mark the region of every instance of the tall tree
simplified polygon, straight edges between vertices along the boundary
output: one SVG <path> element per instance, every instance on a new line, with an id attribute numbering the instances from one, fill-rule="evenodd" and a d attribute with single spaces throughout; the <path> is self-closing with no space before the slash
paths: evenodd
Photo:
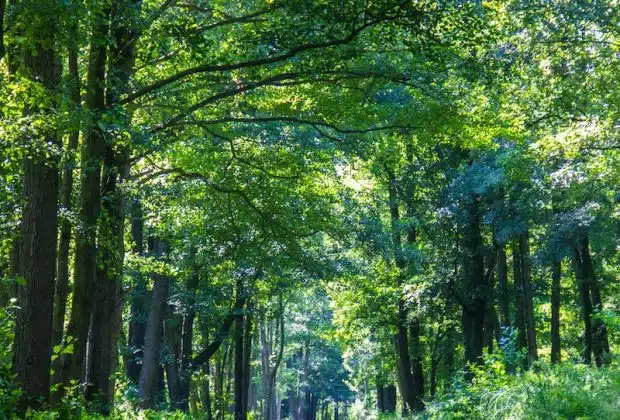
<path id="1" fill-rule="evenodd" d="M 107 42 L 110 24 L 111 8 L 107 5 L 101 5 L 100 9 L 91 14 L 91 30 L 86 89 L 86 108 L 91 114 L 91 119 L 85 127 L 81 152 L 81 173 L 79 211 L 81 225 L 77 232 L 75 251 L 75 273 L 71 311 L 71 316 L 66 336 L 74 337 L 74 353 L 65 355 L 64 367 L 66 382 L 70 379 L 84 379 L 87 345 L 94 295 L 97 264 L 97 228 L 101 198 L 101 173 L 105 150 L 105 139 L 101 124 L 102 114 L 105 110 L 105 77 L 107 66 Z"/>
<path id="2" fill-rule="evenodd" d="M 24 280 L 24 284 L 19 288 L 18 297 L 19 310 L 16 322 L 14 367 L 17 381 L 24 389 L 23 407 L 37 407 L 48 398 L 50 382 L 50 358 L 52 347 L 52 328 L 54 285 L 57 242 L 57 212 L 59 165 L 59 150 L 62 145 L 56 126 L 44 124 L 38 127 L 34 126 L 24 142 L 29 151 L 23 162 L 23 191 L 24 203 L 21 226 L 21 248 L 19 252 L 19 274 Z M 61 72 L 58 53 L 57 38 L 63 13 L 62 3 L 51 0 L 43 1 L 22 1 L 15 9 L 14 23 L 20 32 L 29 34 L 30 40 L 19 45 L 21 61 L 20 74 L 26 82 L 31 84 L 32 97 L 24 111 L 25 116 L 42 120 L 54 121 L 53 113 Z"/>

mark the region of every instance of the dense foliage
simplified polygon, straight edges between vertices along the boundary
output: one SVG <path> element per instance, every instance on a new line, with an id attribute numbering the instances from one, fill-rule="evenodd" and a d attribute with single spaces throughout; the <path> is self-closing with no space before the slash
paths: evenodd
<path id="1" fill-rule="evenodd" d="M 346 418 L 465 418 L 469 419 L 620 418 L 618 360 L 620 329 L 619 190 L 620 181 L 619 6 L 616 0 L 551 1 L 341 0 L 0 0 L 0 416 L 4 418 L 161 418 L 335 420 Z"/>

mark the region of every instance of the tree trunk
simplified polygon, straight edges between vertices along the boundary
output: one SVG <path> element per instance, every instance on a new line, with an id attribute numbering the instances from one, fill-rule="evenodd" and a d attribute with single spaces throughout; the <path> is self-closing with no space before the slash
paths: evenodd
<path id="1" fill-rule="evenodd" d="M 92 352 L 90 384 L 103 414 L 109 414 L 113 400 L 114 381 L 111 376 L 117 364 L 117 348 L 123 305 L 123 300 L 121 295 L 124 258 L 124 235 L 125 201 L 118 185 L 129 175 L 128 152 L 124 145 L 116 143 L 106 143 L 104 155 L 102 187 L 102 210 L 99 220 L 100 226 L 99 230 L 97 263 L 97 287 L 95 287 L 95 307 L 91 348 L 102 350 Z M 133 71 L 136 40 L 132 38 L 138 34 L 134 28 L 135 0 L 126 0 L 113 3 L 112 16 L 111 20 L 114 24 L 110 32 L 115 41 L 110 49 L 107 77 L 106 104 L 111 106 L 129 86 L 129 77 Z M 126 123 L 129 124 L 130 115 L 125 115 Z M 92 400 L 89 392 L 86 399 Z"/>
<path id="2" fill-rule="evenodd" d="M 61 344 L 63 336 L 66 311 L 66 306 L 69 289 L 69 256 L 72 227 L 70 220 L 66 216 L 60 223 L 60 231 L 57 260 L 57 273 L 54 299 L 53 332 L 52 345 L 56 346 Z M 75 154 L 77 150 L 79 138 L 79 130 L 75 129 L 70 133 L 62 173 L 62 180 L 60 190 L 60 201 L 61 211 L 68 213 L 71 212 L 72 206 L 73 176 L 75 161 Z M 68 64 L 70 79 L 70 96 L 75 108 L 79 108 L 81 104 L 80 83 L 78 68 L 78 49 L 77 40 L 78 34 L 77 27 L 73 26 L 70 30 L 71 37 L 69 49 Z M 61 363 L 62 359 L 58 357 L 53 363 L 53 368 L 56 373 L 56 381 L 60 380 Z"/>
<path id="3" fill-rule="evenodd" d="M 380 413 L 386 413 L 391 414 L 395 413 L 396 409 L 396 403 L 397 399 L 396 390 L 396 386 L 392 384 L 378 387 L 378 408 Z"/>
<path id="4" fill-rule="evenodd" d="M 488 291 L 489 291 L 484 324 L 484 334 L 485 346 L 489 354 L 493 354 L 494 346 L 495 332 L 497 321 L 497 315 L 495 308 L 494 296 L 495 294 L 494 269 L 493 265 L 495 264 L 494 257 L 489 263 L 487 278 L 488 284 Z"/>
<path id="5" fill-rule="evenodd" d="M 405 190 L 402 198 L 405 204 L 407 220 L 407 232 L 406 239 L 409 250 L 406 260 L 407 271 L 410 275 L 416 272 L 415 263 L 410 255 L 413 253 L 417 245 L 417 232 L 415 222 L 415 207 L 414 203 L 415 189 L 415 180 L 412 174 L 414 169 L 412 144 L 408 144 L 406 148 L 406 156 L 408 165 L 406 174 L 404 175 L 405 183 Z M 419 318 L 415 318 L 412 322 L 410 327 L 411 361 L 413 388 L 414 400 L 412 408 L 416 412 L 424 409 L 424 396 L 423 349 L 420 343 L 420 336 L 422 329 Z"/>
<path id="6" fill-rule="evenodd" d="M 533 293 L 531 283 L 531 266 L 529 240 L 529 232 L 527 231 L 519 235 L 519 245 L 521 253 L 522 269 L 522 281 L 524 303 L 526 330 L 529 366 L 538 359 L 536 333 L 534 315 Z"/>
<path id="7" fill-rule="evenodd" d="M 159 274 L 155 274 L 150 310 L 146 329 L 143 362 L 139 380 L 138 394 L 141 408 L 145 409 L 152 408 L 155 402 L 156 395 L 160 387 L 159 384 L 161 380 L 160 359 L 160 352 L 163 333 L 163 323 L 169 291 L 169 281 L 166 276 Z M 162 241 L 156 238 L 152 238 L 152 248 L 156 257 L 160 258 L 167 253 L 167 245 Z"/>
<path id="8" fill-rule="evenodd" d="M 584 279 L 589 286 L 593 308 L 593 312 L 597 312 L 602 310 L 602 302 L 599 288 L 590 252 L 588 235 L 584 235 L 581 239 L 579 245 L 582 257 L 583 271 Z M 610 362 L 610 347 L 605 323 L 600 318 L 593 318 L 592 322 L 593 332 L 593 348 L 595 359 L 595 364 L 599 367 Z"/>
<path id="9" fill-rule="evenodd" d="M 164 323 L 164 333 L 166 350 L 165 357 L 165 371 L 167 382 L 169 397 L 172 408 L 179 409 L 188 402 L 181 401 L 179 389 L 179 359 L 181 343 L 180 343 L 182 323 L 182 318 L 178 315 L 174 313 L 174 306 L 168 304 L 167 317 Z"/>
<path id="10" fill-rule="evenodd" d="M 179 393 L 180 403 L 177 408 L 183 411 L 187 411 L 189 408 L 188 404 L 190 392 L 191 378 L 190 363 L 192 359 L 193 351 L 192 347 L 193 337 L 193 325 L 195 317 L 195 311 L 193 308 L 193 301 L 192 304 L 186 308 L 186 312 L 183 316 L 182 323 L 181 357 L 179 377 Z M 206 368 L 208 372 L 209 366 L 207 361 Z"/>
<path id="11" fill-rule="evenodd" d="M 79 207 L 79 212 L 82 228 L 77 231 L 75 250 L 75 273 L 71 315 L 67 335 L 74 337 L 73 355 L 67 355 L 63 366 L 65 383 L 70 379 L 82 380 L 84 372 L 87 344 L 91 315 L 94 303 L 95 281 L 97 265 L 97 228 L 101 199 L 101 171 L 105 149 L 105 137 L 97 122 L 105 108 L 105 99 L 104 94 L 107 54 L 107 41 L 111 12 L 107 5 L 93 14 L 86 92 L 86 106 L 94 115 L 92 123 L 85 129 L 81 157 L 81 193 Z"/>
<path id="12" fill-rule="evenodd" d="M 18 305 L 21 309 L 17 312 L 13 369 L 17 381 L 24 393 L 21 399 L 22 408 L 36 408 L 49 397 L 52 338 L 53 300 L 54 295 L 57 236 L 58 166 L 57 152 L 52 149 L 61 146 L 61 141 L 51 128 L 47 133 L 41 134 L 45 150 L 30 150 L 23 162 L 23 194 L 24 202 L 21 225 L 22 233 L 19 257 L 19 273 L 26 282 L 18 288 Z M 27 77 L 35 83 L 40 83 L 52 101 L 60 82 L 60 68 L 55 50 L 55 36 L 60 18 L 61 6 L 55 1 L 46 1 L 47 7 L 42 7 L 36 2 L 31 0 L 22 2 L 15 18 L 17 22 L 27 15 L 30 20 L 19 22 L 30 30 L 31 42 L 23 45 L 22 58 Z M 25 111 L 26 116 L 41 113 L 45 118 L 46 106 L 31 105 Z M 43 102 L 40 98 L 33 98 L 36 104 Z"/>
<path id="13" fill-rule="evenodd" d="M 271 357 L 273 343 L 267 340 L 267 334 L 264 320 L 262 317 L 259 324 L 259 328 L 261 347 L 261 363 L 263 374 L 264 405 L 263 414 L 265 420 L 272 420 L 275 401 L 275 389 L 274 379 L 271 375 L 272 371 L 270 359 Z"/>
<path id="14" fill-rule="evenodd" d="M 244 363 L 243 354 L 243 316 L 238 316 L 235 325 L 235 371 L 234 384 L 235 414 L 234 416 L 235 420 L 246 420 L 245 413 L 243 406 L 244 399 L 243 394 L 244 384 L 243 367 Z"/>
<path id="15" fill-rule="evenodd" d="M 237 420 L 247 420 L 246 410 L 244 404 L 246 400 L 244 395 L 245 385 L 244 366 L 245 368 L 244 347 L 244 313 L 242 311 L 236 315 L 235 324 L 234 340 L 235 350 L 234 381 L 234 399 L 235 404 L 234 419 Z M 237 293 L 238 297 L 245 293 L 243 285 L 243 280 L 240 278 L 237 282 Z"/>
<path id="16" fill-rule="evenodd" d="M 423 352 L 420 340 L 421 330 L 419 321 L 416 317 L 411 323 L 410 329 L 411 357 L 414 398 L 414 402 L 413 411 L 420 411 L 424 409 L 424 386 L 423 359 Z"/>
<path id="17" fill-rule="evenodd" d="M 505 328 L 510 326 L 510 291 L 508 285 L 507 260 L 506 255 L 505 244 L 501 244 L 497 246 L 497 270 L 498 288 L 499 302 L 501 317 L 501 326 Z"/>
<path id="18" fill-rule="evenodd" d="M 430 382 L 431 380 L 430 389 L 430 393 L 431 399 L 435 399 L 434 398 L 436 394 L 437 384 L 437 370 L 439 363 L 440 359 L 433 358 L 431 361 L 431 375 Z"/>
<path id="19" fill-rule="evenodd" d="M 243 340 L 243 403 L 244 417 L 247 418 L 247 413 L 249 412 L 250 404 L 250 397 L 251 369 L 252 346 L 253 328 L 253 314 L 254 310 L 252 300 L 248 300 L 245 317 L 243 331 L 244 333 Z"/>
<path id="20" fill-rule="evenodd" d="M 464 294 L 462 316 L 465 350 L 465 360 L 471 364 L 481 364 L 482 353 L 484 341 L 483 330 L 486 309 L 487 305 L 486 300 L 488 295 L 484 272 L 484 261 L 482 253 L 482 239 L 480 229 L 479 198 L 474 194 L 466 206 L 467 220 L 463 230 L 462 240 L 464 283 Z M 467 377 L 471 380 L 472 376 L 468 371 Z"/>
<path id="21" fill-rule="evenodd" d="M 552 283 L 551 306 L 551 363 L 559 363 L 561 360 L 561 349 L 560 326 L 560 313 L 561 291 L 561 261 L 558 257 L 553 257 L 552 266 Z"/>
<path id="22" fill-rule="evenodd" d="M 397 354 L 397 370 L 400 388 L 401 396 L 403 400 L 403 415 L 406 416 L 413 408 L 415 404 L 415 400 L 413 382 L 413 376 L 411 372 L 411 366 L 409 354 L 409 347 L 406 327 L 402 323 L 406 322 L 406 317 L 404 311 L 399 307 L 399 324 L 394 339 L 395 346 Z M 401 302 L 399 306 L 403 306 L 405 304 Z"/>
<path id="23" fill-rule="evenodd" d="M 449 379 L 452 376 L 454 369 L 455 338 L 456 332 L 454 326 L 449 326 L 446 332 L 446 348 L 444 356 L 444 364 L 446 375 Z"/>
<path id="24" fill-rule="evenodd" d="M 518 337 L 517 341 L 518 349 L 520 350 L 527 347 L 524 300 L 523 292 L 522 273 L 522 258 L 518 240 L 513 240 L 512 244 L 513 264 L 513 279 L 515 299 L 515 325 L 518 330 Z M 529 366 L 527 358 L 523 360 L 523 366 L 526 370 Z"/>
<path id="25" fill-rule="evenodd" d="M 407 331 L 408 313 L 404 299 L 404 296 L 400 296 L 398 304 L 398 312 L 397 316 L 398 322 L 397 330 L 394 337 L 394 342 L 397 359 L 397 370 L 401 394 L 403 401 L 403 415 L 405 416 L 417 407 L 414 380 L 411 368 L 411 364 Z M 391 169 L 385 164 L 385 168 L 388 179 L 388 186 L 389 206 L 391 218 L 392 244 L 395 264 L 402 271 L 398 277 L 398 286 L 402 288 L 403 276 L 405 275 L 404 271 L 407 267 L 402 248 L 401 239 L 400 215 L 398 201 L 398 189 L 395 176 Z"/>
<path id="26" fill-rule="evenodd" d="M 126 364 L 127 375 L 131 382 L 137 385 L 139 380 L 142 364 L 143 350 L 148 314 L 150 295 L 146 288 L 145 278 L 139 273 L 134 273 L 135 286 L 131 294 L 130 318 L 129 323 L 129 339 L 128 341 L 129 353 Z M 131 207 L 131 232 L 133 244 L 133 252 L 139 256 L 143 256 L 143 219 L 142 208 L 139 200 L 134 200 Z"/>
<path id="27" fill-rule="evenodd" d="M 122 270 L 124 258 L 124 235 L 125 201 L 118 187 L 119 182 L 127 175 L 119 172 L 117 153 L 109 145 L 106 149 L 104 164 L 102 192 L 103 202 L 99 228 L 97 277 L 94 306 L 90 348 L 91 352 L 89 361 L 90 365 L 87 390 L 86 395 L 87 401 L 94 402 L 100 412 L 104 414 L 110 414 L 113 401 L 111 374 L 116 363 L 118 338 L 120 325 L 116 321 L 122 312 Z"/>
<path id="28" fill-rule="evenodd" d="M 585 278 L 584 267 L 578 247 L 573 247 L 573 261 L 575 276 L 579 291 L 580 296 L 582 303 L 582 315 L 584 323 L 584 341 L 583 362 L 586 364 L 591 364 L 593 342 L 591 321 L 592 313 L 592 302 L 590 296 L 588 284 Z"/>
<path id="29" fill-rule="evenodd" d="M 259 327 L 261 347 L 261 361 L 263 372 L 264 404 L 264 408 L 263 412 L 265 420 L 279 420 L 277 407 L 278 401 L 276 390 L 276 379 L 278 370 L 283 358 L 285 334 L 284 333 L 284 306 L 282 293 L 280 294 L 278 300 L 279 309 L 274 329 L 279 331 L 279 347 L 275 362 L 273 366 L 271 364 L 271 358 L 275 341 L 273 334 L 269 334 L 268 340 L 264 319 L 261 319 Z"/>

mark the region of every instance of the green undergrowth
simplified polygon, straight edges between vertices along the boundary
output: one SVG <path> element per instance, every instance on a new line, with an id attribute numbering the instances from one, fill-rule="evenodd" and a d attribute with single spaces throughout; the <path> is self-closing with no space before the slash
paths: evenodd
<path id="1" fill-rule="evenodd" d="M 617 365 L 601 369 L 568 363 L 556 366 L 538 362 L 531 371 L 511 375 L 505 372 L 504 364 L 490 359 L 483 367 L 476 369 L 476 376 L 471 385 L 461 380 L 457 381 L 449 392 L 433 402 L 429 402 L 425 412 L 415 417 L 415 420 L 446 419 L 490 420 L 495 419 L 539 419 L 560 420 L 564 419 L 585 420 L 620 420 L 620 370 Z M 130 420 L 155 420 L 163 419 L 180 420 L 202 418 L 178 412 L 162 411 L 142 411 L 133 409 L 127 404 L 118 406 L 110 418 Z M 59 410 L 32 413 L 26 418 L 39 420 L 46 419 L 98 419 L 102 417 L 82 411 L 69 415 L 67 411 Z"/>
<path id="2" fill-rule="evenodd" d="M 425 413 L 416 417 L 419 419 L 546 419 L 553 420 L 572 419 L 613 420 L 620 419 L 620 370 L 617 365 L 600 369 L 577 364 L 565 364 L 554 366 L 539 362 L 528 372 L 510 375 L 505 372 L 504 364 L 490 359 L 483 367 L 477 369 L 475 379 L 471 385 L 467 385 L 463 382 L 457 382 L 451 391 L 429 405 Z"/>

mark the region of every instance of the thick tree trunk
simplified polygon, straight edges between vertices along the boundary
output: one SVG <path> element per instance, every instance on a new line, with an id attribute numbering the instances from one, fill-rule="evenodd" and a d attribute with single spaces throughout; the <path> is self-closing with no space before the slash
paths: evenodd
<path id="1" fill-rule="evenodd" d="M 560 326 L 560 313 L 561 291 L 561 261 L 558 257 L 553 257 L 552 266 L 551 314 L 551 363 L 559 363 L 561 360 L 561 349 Z"/>
<path id="2" fill-rule="evenodd" d="M 480 364 L 482 360 L 482 354 L 484 342 L 483 331 L 485 315 L 487 307 L 486 299 L 488 295 L 486 281 L 484 273 L 484 261 L 482 253 L 482 240 L 480 228 L 479 198 L 474 194 L 466 206 L 467 220 L 463 230 L 462 241 L 463 257 L 464 291 L 462 317 L 465 351 L 465 360 L 472 364 Z M 468 373 L 468 378 L 473 377 Z"/>
<path id="3" fill-rule="evenodd" d="M 397 354 L 397 370 L 401 396 L 403 400 L 403 415 L 407 415 L 413 409 L 415 402 L 413 380 L 413 376 L 411 372 L 411 364 L 409 354 L 409 347 L 406 327 L 402 323 L 406 322 L 406 316 L 405 311 L 399 308 L 399 324 L 394 339 L 395 347 Z M 398 306 L 404 306 L 403 302 Z"/>
<path id="4" fill-rule="evenodd" d="M 107 147 L 104 163 L 102 193 L 103 201 L 99 232 L 98 249 L 98 261 L 96 289 L 95 293 L 97 297 L 94 306 L 92 328 L 89 348 L 91 349 L 88 383 L 86 395 L 87 401 L 94 402 L 99 411 L 105 414 L 110 414 L 113 401 L 113 390 L 111 376 L 116 365 L 118 336 L 120 324 L 116 321 L 122 312 L 122 271 L 124 256 L 124 233 L 125 201 L 118 187 L 119 183 L 125 174 L 120 174 L 117 154 L 111 147 Z"/>
<path id="5" fill-rule="evenodd" d="M 169 280 L 166 276 L 159 274 L 155 274 L 150 310 L 146 330 L 145 338 L 144 353 L 140 375 L 138 393 L 141 408 L 152 408 L 155 402 L 156 395 L 160 388 L 161 377 L 160 360 L 160 352 L 163 333 L 163 323 L 169 291 Z M 160 258 L 167 253 L 167 245 L 162 241 L 156 238 L 152 238 L 152 248 L 156 257 Z"/>
<path id="6" fill-rule="evenodd" d="M 117 365 L 118 355 L 118 338 L 120 333 L 124 300 L 122 296 L 122 282 L 124 259 L 124 240 L 125 200 L 118 185 L 129 176 L 128 150 L 116 141 L 115 144 L 106 143 L 104 155 L 102 187 L 102 210 L 99 221 L 100 225 L 98 242 L 97 269 L 97 284 L 91 336 L 93 340 L 89 347 L 93 349 L 101 348 L 100 352 L 94 351 L 92 354 L 90 383 L 103 413 L 109 413 L 113 402 L 114 388 L 114 380 L 112 376 Z M 139 10 L 135 5 L 141 3 L 136 0 L 124 0 L 113 3 L 111 20 L 113 24 L 110 33 L 114 40 L 109 53 L 109 65 L 107 74 L 106 105 L 111 106 L 129 86 L 129 77 L 133 72 L 136 40 L 135 15 Z M 130 114 L 124 117 L 129 125 Z"/>
<path id="7" fill-rule="evenodd" d="M 123 303 L 121 292 L 124 258 L 124 234 L 125 200 L 118 186 L 129 174 L 128 151 L 121 145 L 109 143 L 105 146 L 101 195 L 103 199 L 98 241 L 96 298 L 93 320 L 92 342 L 89 347 L 94 350 L 91 356 L 90 383 L 92 392 L 87 393 L 87 399 L 91 401 L 95 397 L 104 414 L 109 413 L 112 405 L 114 380 L 111 376 L 117 364 L 117 347 Z M 108 84 L 106 101 L 108 106 L 112 105 L 128 87 L 129 76 L 133 71 L 136 40 L 132 38 L 137 34 L 134 27 L 135 0 L 126 0 L 114 3 L 111 34 L 114 38 L 114 43 L 110 50 L 110 60 L 107 77 Z M 130 116 L 126 116 L 128 124 Z"/>
<path id="8" fill-rule="evenodd" d="M 94 303 L 95 281 L 97 265 L 97 228 L 101 199 L 101 171 L 105 149 L 105 138 L 97 123 L 101 113 L 105 110 L 104 92 L 107 54 L 107 40 L 110 21 L 110 11 L 107 7 L 93 14 L 86 92 L 86 106 L 94 115 L 94 119 L 85 130 L 81 156 L 81 193 L 79 207 L 79 213 L 82 226 L 76 235 L 75 258 L 75 275 L 71 314 L 67 335 L 74 338 L 73 355 L 66 355 L 65 366 L 65 384 L 70 379 L 82 380 L 84 372 L 87 344 L 91 315 Z"/>
<path id="9" fill-rule="evenodd" d="M 377 384 L 377 407 L 378 413 L 383 413 L 384 411 L 384 386 L 383 386 L 378 383 Z"/>
<path id="10" fill-rule="evenodd" d="M 26 282 L 18 288 L 18 305 L 20 309 L 17 314 L 15 333 L 15 349 L 13 365 L 16 380 L 24 392 L 21 401 L 22 408 L 39 407 L 41 400 L 45 401 L 49 395 L 52 339 L 53 304 L 57 239 L 58 162 L 57 153 L 54 149 L 61 146 L 61 141 L 51 128 L 40 140 L 45 150 L 30 150 L 23 162 L 23 192 L 24 204 L 21 224 L 22 234 L 19 255 L 19 273 Z M 26 76 L 34 82 L 42 83 L 47 95 L 54 96 L 60 81 L 60 68 L 55 50 L 55 36 L 60 18 L 60 5 L 54 1 L 46 1 L 47 7 L 41 7 L 36 1 L 23 1 L 14 19 L 32 31 L 30 41 L 23 45 L 22 57 Z M 33 105 L 24 111 L 26 115 L 41 113 L 44 117 L 48 109 Z M 36 104 L 43 102 L 40 98 L 33 98 Z M 27 15 L 30 21 L 21 21 Z"/>
<path id="11" fill-rule="evenodd" d="M 519 245 L 521 253 L 522 271 L 522 280 L 526 330 L 528 354 L 528 361 L 530 365 L 538 359 L 537 348 L 537 344 L 534 314 L 533 294 L 531 282 L 531 263 L 530 258 L 529 235 L 528 231 L 519 235 Z"/>
<path id="12" fill-rule="evenodd" d="M 380 413 L 394 414 L 396 410 L 397 394 L 395 385 L 391 384 L 385 386 L 379 385 L 377 390 L 378 398 L 378 409 Z"/>
<path id="13" fill-rule="evenodd" d="M 421 331 L 419 320 L 416 318 L 411 322 L 409 334 L 411 347 L 411 363 L 413 382 L 414 402 L 413 411 L 420 411 L 424 409 L 424 384 L 423 361 L 423 352 L 420 339 Z"/>

